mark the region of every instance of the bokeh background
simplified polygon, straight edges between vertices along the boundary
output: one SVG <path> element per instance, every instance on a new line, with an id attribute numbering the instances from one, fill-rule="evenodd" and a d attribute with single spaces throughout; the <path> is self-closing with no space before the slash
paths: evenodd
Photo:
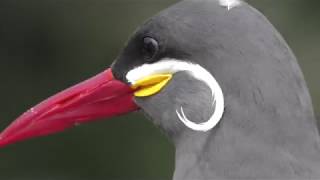
<path id="1" fill-rule="evenodd" d="M 43 99 L 67 87 L 85 79 L 105 69 L 116 56 L 136 27 L 149 17 L 176 2 L 176 0 L 29 0 L 0 0 L 0 129 L 2 129 L 20 114 Z M 110 179 L 169 180 L 172 176 L 174 165 L 174 149 L 168 140 L 147 120 L 139 114 L 132 115 L 80 126 L 60 134 L 19 143 L 0 150 L 0 180 L 95 180 Z M 312 95 L 316 113 L 320 115 L 320 62 L 319 58 L 320 50 L 320 13 L 319 9 L 320 1 L 312 0 L 249 0 L 249 2 L 265 14 L 283 35 L 297 56 L 310 89 Z"/>

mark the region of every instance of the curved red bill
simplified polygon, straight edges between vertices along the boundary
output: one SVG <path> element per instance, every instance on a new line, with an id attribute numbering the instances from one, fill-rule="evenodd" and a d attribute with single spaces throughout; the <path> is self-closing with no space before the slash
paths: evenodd
<path id="1" fill-rule="evenodd" d="M 96 76 L 55 95 L 32 108 L 17 119 L 0 134 L 0 147 L 34 137 L 43 136 L 62 131 L 67 128 L 73 127 L 74 125 L 93 121 L 99 118 L 111 117 L 127 113 L 138 109 L 138 107 L 133 100 L 133 90 L 126 84 L 120 81 L 115 80 L 110 69 L 108 69 Z"/>

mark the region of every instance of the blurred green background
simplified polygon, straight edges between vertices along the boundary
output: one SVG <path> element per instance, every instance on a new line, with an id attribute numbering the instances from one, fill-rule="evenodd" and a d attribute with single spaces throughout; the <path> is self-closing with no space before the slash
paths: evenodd
<path id="1" fill-rule="evenodd" d="M 116 56 L 132 32 L 140 24 L 149 17 L 172 4 L 178 0 L 49 0 L 0 0 L 0 80 L 1 84 L 0 95 L 0 129 L 2 129 L 20 114 L 43 99 L 69 86 L 85 79 L 105 69 Z M 0 149 L 0 180 L 91 180 L 112 179 L 166 180 L 172 177 L 174 165 L 174 149 L 170 143 L 152 124 L 139 114 L 132 114 L 128 116 L 81 126 L 57 135 L 35 139 Z M 316 112 L 320 115 L 320 88 L 319 73 L 320 61 L 318 55 L 320 51 L 320 13 L 319 9 L 320 1 L 310 0 L 250 0 L 249 2 L 265 14 L 283 35 L 297 56 L 306 78 L 313 98 Z"/>

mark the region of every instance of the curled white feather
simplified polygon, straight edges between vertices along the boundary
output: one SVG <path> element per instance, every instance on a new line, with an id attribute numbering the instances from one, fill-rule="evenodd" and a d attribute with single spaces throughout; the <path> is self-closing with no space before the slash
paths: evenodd
<path id="1" fill-rule="evenodd" d="M 141 66 L 135 68 L 131 70 L 127 73 L 126 77 L 129 82 L 133 84 L 140 79 L 147 76 L 162 73 L 171 73 L 173 74 L 177 72 L 184 71 L 188 72 L 191 76 L 205 83 L 210 89 L 212 93 L 213 100 L 212 104 L 214 107 L 214 111 L 212 115 L 208 121 L 198 124 L 191 121 L 187 118 L 184 112 L 183 107 L 180 108 L 180 110 L 176 110 L 177 115 L 181 122 L 191 129 L 197 131 L 208 131 L 215 127 L 222 117 L 224 112 L 224 98 L 222 90 L 215 78 L 204 68 L 200 65 L 184 61 L 173 59 L 164 59 L 160 61 L 152 64 L 145 64 Z"/>

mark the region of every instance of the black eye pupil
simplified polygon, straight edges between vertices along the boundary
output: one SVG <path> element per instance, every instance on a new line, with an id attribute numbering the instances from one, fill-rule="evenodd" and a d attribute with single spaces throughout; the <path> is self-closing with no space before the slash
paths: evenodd
<path id="1" fill-rule="evenodd" d="M 145 37 L 143 41 L 143 55 L 145 59 L 149 60 L 153 59 L 156 55 L 159 49 L 158 42 L 154 39 L 149 37 Z"/>

